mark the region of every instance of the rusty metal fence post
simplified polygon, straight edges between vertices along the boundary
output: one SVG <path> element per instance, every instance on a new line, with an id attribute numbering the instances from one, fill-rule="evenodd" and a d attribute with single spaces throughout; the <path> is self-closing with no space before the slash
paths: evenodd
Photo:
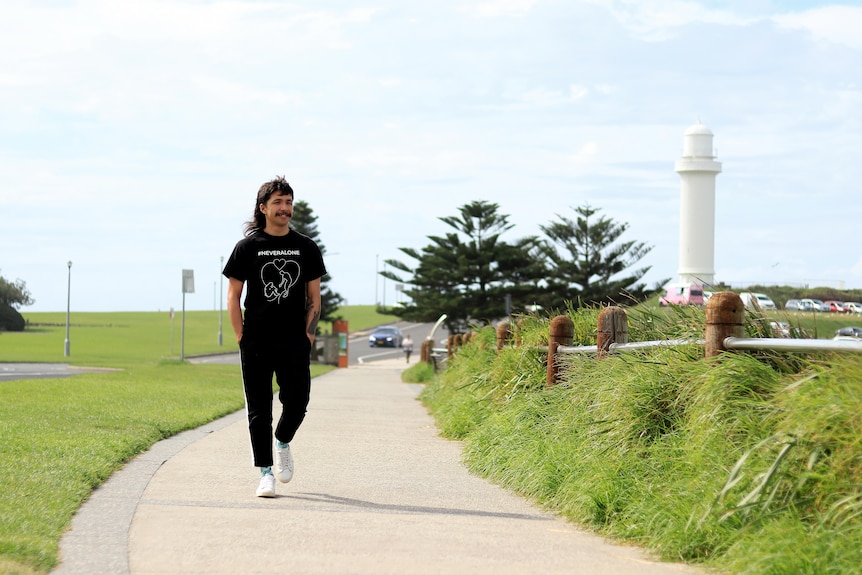
<path id="1" fill-rule="evenodd" d="M 704 337 L 705 341 L 705 357 L 714 357 L 724 351 L 724 340 L 728 337 L 744 337 L 744 305 L 741 299 L 735 292 L 719 292 L 712 295 L 708 301 L 705 310 L 706 324 Z"/>
<path id="2" fill-rule="evenodd" d="M 573 342 L 574 330 L 573 320 L 567 316 L 557 316 L 551 320 L 549 334 L 546 380 L 546 387 L 551 387 L 557 383 L 558 365 L 556 354 L 558 346 L 571 346 Z"/>

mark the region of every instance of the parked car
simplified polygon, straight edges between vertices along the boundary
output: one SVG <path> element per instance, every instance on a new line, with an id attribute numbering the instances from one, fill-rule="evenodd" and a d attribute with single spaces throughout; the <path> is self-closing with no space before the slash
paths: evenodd
<path id="1" fill-rule="evenodd" d="M 785 309 L 789 311 L 812 311 L 812 306 L 810 302 L 806 300 L 790 299 L 785 304 Z"/>
<path id="2" fill-rule="evenodd" d="M 805 303 L 811 307 L 807 308 L 812 311 L 829 312 L 829 306 L 825 305 L 822 300 L 809 298 L 805 298 L 800 300 L 801 303 Z"/>
<path id="3" fill-rule="evenodd" d="M 835 313 L 849 313 L 849 310 L 845 308 L 844 302 L 841 302 L 832 300 L 828 300 L 823 303 L 830 308 L 829 311 Z"/>
<path id="4" fill-rule="evenodd" d="M 836 330 L 834 339 L 845 339 L 862 340 L 862 327 L 852 326 L 850 327 L 844 327 Z"/>
<path id="5" fill-rule="evenodd" d="M 396 326 L 384 326 L 382 327 L 378 327 L 369 337 L 369 347 L 401 347 L 404 335 Z"/>
<path id="6" fill-rule="evenodd" d="M 855 313 L 862 314 L 862 303 L 856 302 L 844 302 L 844 306 L 848 313 Z"/>
<path id="7" fill-rule="evenodd" d="M 745 307 L 750 308 L 760 307 L 761 309 L 768 310 L 772 310 L 776 309 L 776 305 L 770 297 L 762 293 L 743 292 L 739 294 Z"/>
<path id="8" fill-rule="evenodd" d="M 672 283 L 667 285 L 665 293 L 659 300 L 659 306 L 676 305 L 704 305 L 704 299 L 703 286 L 699 284 Z"/>

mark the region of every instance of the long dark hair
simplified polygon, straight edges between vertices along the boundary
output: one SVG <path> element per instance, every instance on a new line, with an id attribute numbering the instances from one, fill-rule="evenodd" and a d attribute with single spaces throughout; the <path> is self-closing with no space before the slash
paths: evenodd
<path id="1" fill-rule="evenodd" d="M 265 205 L 273 194 L 277 192 L 286 195 L 294 196 L 293 190 L 286 180 L 284 176 L 279 176 L 274 179 L 263 184 L 258 191 L 252 219 L 244 223 L 243 229 L 245 236 L 249 236 L 266 227 L 266 219 L 260 208 L 261 203 Z"/>

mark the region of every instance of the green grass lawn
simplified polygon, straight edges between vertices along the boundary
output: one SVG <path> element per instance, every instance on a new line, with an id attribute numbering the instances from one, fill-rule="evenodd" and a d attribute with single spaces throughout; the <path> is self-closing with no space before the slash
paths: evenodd
<path id="1" fill-rule="evenodd" d="M 59 541 L 77 509 L 93 490 L 130 459 L 162 439 L 206 423 L 244 407 L 239 365 L 199 365 L 180 361 L 181 315 L 176 313 L 172 323 L 169 313 L 71 313 L 70 357 L 64 357 L 65 313 L 23 313 L 30 327 L 22 333 L 0 333 L 0 362 L 52 362 L 118 369 L 107 373 L 89 373 L 66 378 L 0 382 L 0 517 L 0 573 L 43 573 L 57 565 Z M 185 356 L 238 351 L 226 314 L 223 319 L 223 346 L 218 345 L 219 312 L 185 312 Z M 352 331 L 394 321 L 392 317 L 375 313 L 374 306 L 351 306 L 340 310 Z M 328 366 L 312 365 L 312 377 L 333 369 Z"/>

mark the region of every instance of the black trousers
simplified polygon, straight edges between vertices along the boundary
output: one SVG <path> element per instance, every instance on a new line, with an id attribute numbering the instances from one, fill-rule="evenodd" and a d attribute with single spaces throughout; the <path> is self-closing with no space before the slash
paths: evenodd
<path id="1" fill-rule="evenodd" d="M 273 436 L 286 444 L 292 441 L 305 416 L 310 396 L 310 342 L 306 341 L 307 345 L 291 346 L 266 342 L 247 341 L 244 337 L 240 344 L 241 366 L 254 467 L 273 466 L 273 440 L 272 417 L 273 402 L 272 383 L 274 374 L 279 388 L 278 397 L 283 408 Z"/>

